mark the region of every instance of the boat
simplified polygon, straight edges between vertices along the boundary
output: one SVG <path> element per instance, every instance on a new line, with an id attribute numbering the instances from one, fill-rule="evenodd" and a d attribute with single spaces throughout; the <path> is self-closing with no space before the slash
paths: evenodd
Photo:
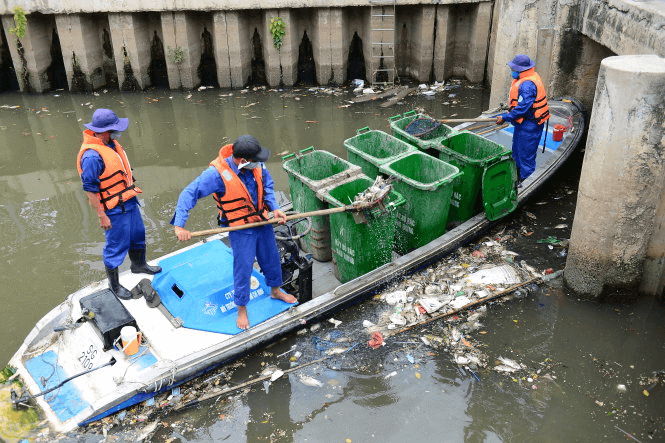
<path id="1" fill-rule="evenodd" d="M 121 284 L 132 289 L 139 299 L 118 300 L 110 293 L 106 280 L 91 284 L 70 295 L 37 323 L 8 363 L 22 382 L 23 389 L 12 393 L 15 408 L 27 403 L 39 407 L 55 432 L 69 432 L 156 396 L 228 363 L 285 335 L 330 316 L 372 295 L 397 278 L 414 273 L 481 235 L 500 220 L 481 211 L 428 243 L 402 255 L 394 254 L 391 261 L 345 283 L 336 278 L 332 261 L 321 262 L 294 249 L 295 241 L 286 241 L 279 245 L 292 267 L 283 272 L 297 279 L 299 304 L 291 305 L 270 298 L 262 275 L 257 271 L 253 273 L 251 300 L 249 308 L 251 329 L 237 334 L 232 299 L 231 251 L 224 241 L 227 234 L 218 233 L 155 260 L 165 269 L 154 277 L 126 272 L 120 275 Z M 536 171 L 516 189 L 515 207 L 521 205 L 534 195 L 574 152 L 585 132 L 584 108 L 573 97 L 550 101 L 551 119 L 538 151 Z M 507 147 L 512 144 L 512 128 L 480 126 L 466 123 L 453 128 L 458 131 L 467 130 Z M 555 132 L 566 128 L 562 140 L 554 141 Z"/>

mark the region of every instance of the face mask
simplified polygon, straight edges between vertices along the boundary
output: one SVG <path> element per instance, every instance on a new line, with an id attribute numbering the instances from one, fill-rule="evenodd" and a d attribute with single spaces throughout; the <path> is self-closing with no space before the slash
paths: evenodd
<path id="1" fill-rule="evenodd" d="M 116 140 L 122 135 L 122 131 L 110 131 L 110 138 L 114 140 Z"/>
<path id="2" fill-rule="evenodd" d="M 515 79 L 519 79 L 520 73 L 515 71 L 512 71 L 511 74 L 512 78 Z"/>
<path id="3" fill-rule="evenodd" d="M 261 164 L 261 162 L 245 162 L 238 165 L 238 169 L 243 169 L 241 168 L 250 169 L 254 169 L 260 166 Z"/>

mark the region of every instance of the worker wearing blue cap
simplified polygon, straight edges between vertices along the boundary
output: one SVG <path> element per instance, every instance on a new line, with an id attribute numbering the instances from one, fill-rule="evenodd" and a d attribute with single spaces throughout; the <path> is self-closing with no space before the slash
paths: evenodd
<path id="1" fill-rule="evenodd" d="M 536 156 L 544 124 L 550 117 L 545 88 L 540 77 L 535 71 L 535 63 L 527 55 L 517 54 L 513 60 L 507 63 L 511 70 L 513 79 L 509 94 L 509 112 L 496 117 L 497 126 L 507 121 L 514 126 L 512 149 L 513 155 L 518 171 L 520 183 L 534 172 L 536 164 Z"/>
<path id="2" fill-rule="evenodd" d="M 115 296 L 121 299 L 132 299 L 132 293 L 120 284 L 118 269 L 128 252 L 131 262 L 131 273 L 154 274 L 161 271 L 160 266 L 149 266 L 146 261 L 145 227 L 140 212 L 137 197 L 142 191 L 136 186 L 130 164 L 125 152 L 117 140 L 130 124 L 127 118 L 120 118 L 110 109 L 98 109 L 94 112 L 91 123 L 83 125 L 88 129 L 83 132 L 83 142 L 77 158 L 77 168 L 90 203 L 97 213 L 101 227 L 105 233 L 106 240 L 103 252 L 103 259 L 109 283 L 109 287 Z"/>
<path id="3" fill-rule="evenodd" d="M 221 226 L 239 226 L 268 219 L 270 210 L 283 224 L 286 220 L 286 215 L 279 208 L 274 195 L 274 181 L 263 163 L 270 157 L 270 151 L 260 145 L 257 139 L 250 135 L 242 135 L 236 139 L 234 143 L 223 146 L 208 168 L 181 192 L 171 224 L 173 224 L 176 236 L 181 242 L 191 239 L 191 232 L 184 228 L 189 212 L 196 204 L 199 199 L 212 194 L 217 204 L 219 211 L 218 221 Z M 238 311 L 236 323 L 238 328 L 244 330 L 250 327 L 247 311 L 247 307 L 250 297 L 250 280 L 255 258 L 263 272 L 267 285 L 271 287 L 271 297 L 291 304 L 297 301 L 294 296 L 281 291 L 280 287 L 282 283 L 281 260 L 277 247 L 272 224 L 228 232 L 233 254 L 234 302 Z"/>

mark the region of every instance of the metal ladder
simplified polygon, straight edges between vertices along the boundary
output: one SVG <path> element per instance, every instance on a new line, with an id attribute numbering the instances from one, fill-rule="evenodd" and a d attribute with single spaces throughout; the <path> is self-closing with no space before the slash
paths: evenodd
<path id="1" fill-rule="evenodd" d="M 370 69 L 371 75 L 370 82 L 372 87 L 379 86 L 394 86 L 396 77 L 395 54 L 395 35 L 396 17 L 395 10 L 396 0 L 370 0 L 371 9 L 370 12 L 370 45 L 371 49 L 370 60 Z"/>

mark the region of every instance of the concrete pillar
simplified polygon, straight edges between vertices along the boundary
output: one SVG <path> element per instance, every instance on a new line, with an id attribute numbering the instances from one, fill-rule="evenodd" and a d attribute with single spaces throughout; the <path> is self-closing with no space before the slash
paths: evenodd
<path id="1" fill-rule="evenodd" d="M 433 61 L 434 76 L 436 81 L 442 82 L 451 75 L 451 71 L 447 63 L 448 33 L 450 27 L 450 7 L 447 5 L 438 5 L 436 9 L 436 31 L 434 44 Z"/>
<path id="2" fill-rule="evenodd" d="M 8 31 L 15 27 L 13 16 L 2 16 L 2 21 L 20 88 L 21 92 L 34 92 L 41 93 L 50 89 L 50 84 L 47 77 L 47 70 L 52 62 L 50 51 L 53 26 L 51 17 L 38 14 L 27 14 L 27 33 L 20 41 L 21 52 L 19 53 L 16 36 Z"/>
<path id="3" fill-rule="evenodd" d="M 142 14 L 120 13 L 111 13 L 108 17 L 117 72 L 120 89 L 144 89 L 151 85 L 148 70 L 150 62 L 150 45 L 151 39 L 147 17 Z"/>
<path id="4" fill-rule="evenodd" d="M 201 55 L 201 40 L 198 23 L 186 12 L 163 12 L 161 16 L 162 22 L 162 30 L 166 47 L 166 60 L 170 89 L 177 89 L 181 87 L 192 89 L 200 86 L 200 80 L 197 71 Z M 173 57 L 178 54 L 178 61 Z"/>
<path id="5" fill-rule="evenodd" d="M 420 82 L 426 82 L 430 80 L 433 60 L 433 44 L 436 15 L 436 5 L 421 5 L 409 9 L 410 15 L 404 7 L 397 10 L 396 31 L 396 49 L 396 61 L 401 65 L 399 70 L 401 74 L 409 76 Z M 410 25 L 404 26 L 404 22 L 410 22 Z"/>
<path id="6" fill-rule="evenodd" d="M 282 84 L 289 86 L 293 85 L 297 78 L 297 66 L 299 43 L 295 23 L 292 16 L 291 10 L 285 9 L 281 10 L 266 10 L 263 16 L 262 37 L 263 35 L 265 65 L 267 82 L 272 87 L 276 87 Z M 285 24 L 285 34 L 282 38 L 282 45 L 280 50 L 274 47 L 272 35 L 270 32 L 270 19 L 280 16 Z"/>
<path id="7" fill-rule="evenodd" d="M 571 234 L 570 245 L 564 276 L 567 285 L 576 292 L 587 298 L 600 299 L 614 298 L 623 299 L 635 296 L 640 281 L 644 282 L 642 288 L 653 292 L 662 291 L 665 232 L 662 225 L 665 200 L 665 98 L 665 59 L 654 55 L 608 57 L 601 63 L 579 189 L 577 207 Z"/>
<path id="8" fill-rule="evenodd" d="M 102 44 L 99 37 L 99 25 L 90 14 L 70 14 L 68 15 L 57 15 L 55 18 L 61 45 L 65 68 L 70 91 L 90 91 L 105 86 L 103 51 Z M 76 64 L 85 77 L 85 85 L 73 85 L 74 75 L 74 55 L 76 59 Z"/>
<path id="9" fill-rule="evenodd" d="M 316 69 L 317 83 L 321 85 L 331 84 L 335 84 L 339 85 L 344 83 L 346 74 L 347 59 L 344 55 L 348 55 L 348 48 L 344 47 L 343 39 L 344 25 L 344 16 L 341 8 L 317 8 L 314 17 L 314 24 L 311 38 L 314 54 L 314 60 Z"/>
<path id="10" fill-rule="evenodd" d="M 471 82 L 478 83 L 483 81 L 484 77 L 488 46 L 490 37 L 491 18 L 493 5 L 489 2 L 477 3 L 473 17 L 473 23 L 468 50 L 468 57 L 466 65 L 466 72 L 465 77 Z"/>
<path id="11" fill-rule="evenodd" d="M 213 16 L 213 30 L 215 50 L 215 56 L 218 73 L 218 81 L 221 88 L 242 88 L 251 76 L 251 61 L 252 55 L 251 40 L 247 35 L 248 21 L 243 15 L 233 11 L 215 12 Z"/>

